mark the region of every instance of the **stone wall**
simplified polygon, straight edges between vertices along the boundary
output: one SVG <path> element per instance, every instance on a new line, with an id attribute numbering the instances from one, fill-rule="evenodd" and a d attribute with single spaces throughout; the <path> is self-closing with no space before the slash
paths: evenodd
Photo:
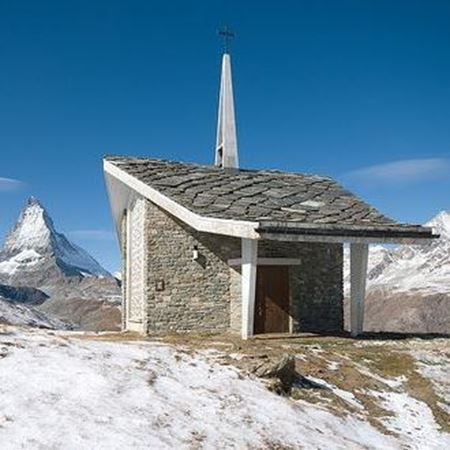
<path id="1" fill-rule="evenodd" d="M 169 215 L 148 201 L 147 214 L 147 226 L 148 272 L 147 287 L 148 313 L 147 324 L 149 332 L 186 331 L 232 331 L 240 334 L 241 318 L 241 302 L 240 267 L 229 267 L 228 259 L 240 258 L 241 246 L 240 239 L 206 233 L 200 233 Z M 323 244 L 259 241 L 258 257 L 284 257 L 301 259 L 300 265 L 290 266 L 290 310 L 292 331 L 321 331 L 325 332 L 341 330 L 343 325 L 342 252 L 342 244 Z M 192 256 L 194 247 L 198 247 L 199 259 L 193 262 Z"/>
<path id="2" fill-rule="evenodd" d="M 229 329 L 230 317 L 230 273 L 227 259 L 240 257 L 240 239 L 198 232 L 164 212 L 150 202 L 147 209 L 148 219 L 147 247 L 149 252 L 148 261 L 148 280 L 147 287 L 148 309 L 148 332 L 154 332 L 175 330 L 180 331 L 198 330 L 203 331 L 225 331 Z M 192 260 L 194 245 L 198 248 L 199 257 L 197 261 Z"/>

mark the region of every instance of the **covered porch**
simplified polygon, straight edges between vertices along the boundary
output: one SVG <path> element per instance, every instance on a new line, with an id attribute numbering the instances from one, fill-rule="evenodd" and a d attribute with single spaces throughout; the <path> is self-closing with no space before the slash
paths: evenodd
<path id="1" fill-rule="evenodd" d="M 295 232 L 295 228 L 289 227 L 289 229 L 270 226 L 260 231 L 261 239 L 241 238 L 241 258 L 229 261 L 230 265 L 240 265 L 241 277 L 241 339 L 248 339 L 258 335 L 270 333 L 293 333 L 292 318 L 289 313 L 289 301 L 285 299 L 289 295 L 289 289 L 285 283 L 290 279 L 286 275 L 290 267 L 301 264 L 301 260 L 296 258 L 267 258 L 258 256 L 259 243 L 264 239 L 286 242 L 298 243 L 321 244 L 330 243 L 350 246 L 350 332 L 353 337 L 361 335 L 364 329 L 364 312 L 369 251 L 370 244 L 422 244 L 434 238 L 421 232 L 417 232 L 417 228 L 388 230 L 384 229 L 361 230 L 353 229 L 353 234 L 339 235 L 328 227 L 320 227 L 320 232 L 312 229 L 307 233 Z M 261 312 L 265 296 L 273 306 Z M 275 317 L 266 317 L 272 313 Z M 329 234 L 325 234 L 328 228 Z"/>

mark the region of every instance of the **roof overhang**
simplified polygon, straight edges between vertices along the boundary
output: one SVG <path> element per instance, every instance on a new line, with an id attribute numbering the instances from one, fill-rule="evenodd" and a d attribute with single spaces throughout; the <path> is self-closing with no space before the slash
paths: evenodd
<path id="1" fill-rule="evenodd" d="M 328 242 L 373 243 L 387 243 L 418 244 L 440 237 L 434 234 L 432 229 L 427 227 L 417 226 L 396 225 L 388 226 L 364 225 L 315 224 L 307 224 L 295 222 L 286 223 L 268 222 L 264 222 L 260 224 L 258 231 L 263 238 L 270 239 L 279 240 L 278 236 L 284 236 L 281 240 L 290 241 L 305 241 L 316 242 L 321 241 L 324 236 Z"/>
<path id="2" fill-rule="evenodd" d="M 133 195 L 125 195 L 122 191 L 126 186 L 136 192 L 169 213 L 198 231 L 244 238 L 257 239 L 260 237 L 256 230 L 260 224 L 256 222 L 222 219 L 201 216 L 193 212 L 134 177 L 125 172 L 115 165 L 104 159 L 104 170 L 110 202 L 116 224 L 116 230 L 120 230 L 121 218 L 125 210 L 129 207 L 129 202 L 133 199 Z"/>
<path id="3" fill-rule="evenodd" d="M 125 212 L 139 195 L 146 198 L 159 207 L 197 231 L 250 239 L 262 239 L 297 242 L 362 243 L 383 243 L 422 244 L 439 236 L 432 234 L 432 230 L 422 227 L 405 227 L 401 229 L 397 227 L 360 227 L 352 225 L 338 225 L 291 223 L 270 223 L 225 219 L 202 216 L 195 213 L 123 170 L 115 164 L 104 159 L 103 165 L 108 194 L 119 240 L 121 236 L 120 225 Z"/>
<path id="4" fill-rule="evenodd" d="M 355 243 L 378 244 L 398 244 L 413 245 L 424 244 L 433 240 L 439 237 L 437 234 L 429 237 L 411 238 L 405 237 L 391 237 L 387 236 L 383 237 L 358 236 L 344 235 L 337 236 L 323 235 L 300 234 L 286 233 L 273 233 L 261 232 L 259 234 L 261 239 L 274 240 L 292 242 L 305 242 L 328 243 Z"/>

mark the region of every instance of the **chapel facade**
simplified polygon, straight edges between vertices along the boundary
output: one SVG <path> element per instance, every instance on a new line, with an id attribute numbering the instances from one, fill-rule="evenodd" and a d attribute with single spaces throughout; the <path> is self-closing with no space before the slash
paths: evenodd
<path id="1" fill-rule="evenodd" d="M 239 168 L 230 56 L 225 52 L 222 63 L 217 136 L 214 166 L 125 156 L 109 156 L 104 159 L 104 172 L 112 211 L 119 239 L 123 263 L 123 329 L 147 334 L 174 332 L 229 332 L 239 334 L 245 339 L 257 334 L 310 332 L 331 333 L 343 331 L 343 245 L 349 243 L 351 258 L 351 331 L 354 336 L 363 332 L 365 285 L 369 243 L 421 243 L 435 237 L 431 229 L 422 226 L 396 223 L 328 177 L 266 170 L 250 170 Z"/>

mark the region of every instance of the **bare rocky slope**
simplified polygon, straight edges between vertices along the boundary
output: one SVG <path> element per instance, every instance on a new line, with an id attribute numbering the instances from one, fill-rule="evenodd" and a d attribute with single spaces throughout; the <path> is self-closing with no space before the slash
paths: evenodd
<path id="1" fill-rule="evenodd" d="M 14 287 L 0 284 L 0 324 L 16 325 L 23 326 L 28 326 L 40 328 L 61 329 L 73 329 L 72 325 L 68 322 L 62 321 L 42 311 L 38 311 L 35 306 L 43 303 L 49 298 L 46 294 L 39 290 L 34 288 L 24 287 Z"/>
<path id="2" fill-rule="evenodd" d="M 34 198 L 30 198 L 5 242 L 4 246 L 0 253 L 0 283 L 20 289 L 21 297 L 14 302 L 24 307 L 28 303 L 34 303 L 33 309 L 51 317 L 65 321 L 80 329 L 91 330 L 117 330 L 120 325 L 120 283 L 83 249 L 69 241 L 63 234 L 56 231 L 52 220 L 40 202 Z M 34 299 L 36 292 L 37 288 L 46 298 L 39 302 Z M 9 301 L 13 300 L 10 295 L 2 295 Z"/>
<path id="3" fill-rule="evenodd" d="M 422 245 L 408 245 L 389 248 L 374 246 L 370 248 L 365 319 L 365 330 L 371 331 L 435 333 L 450 334 L 450 212 L 443 211 L 425 225 L 433 227 L 441 238 Z M 345 280 L 346 298 L 349 293 L 349 269 L 347 252 L 344 274 Z"/>
<path id="4" fill-rule="evenodd" d="M 7 285 L 0 284 L 0 297 L 7 299 L 11 302 L 18 303 L 34 305 L 39 305 L 45 302 L 50 296 L 38 289 L 30 287 L 15 287 Z"/>

